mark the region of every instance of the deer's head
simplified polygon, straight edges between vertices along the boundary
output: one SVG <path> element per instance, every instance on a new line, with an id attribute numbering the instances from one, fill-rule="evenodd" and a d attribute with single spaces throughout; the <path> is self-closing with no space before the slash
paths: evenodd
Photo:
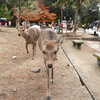
<path id="1" fill-rule="evenodd" d="M 59 49 L 59 47 L 62 43 L 65 38 L 64 36 L 63 38 L 56 40 L 50 41 L 52 40 L 44 40 L 43 49 L 42 53 L 43 51 L 43 53 L 45 65 L 49 68 L 52 68 L 53 66 L 54 61 L 57 60 L 57 53 Z"/>
<path id="2" fill-rule="evenodd" d="M 23 34 L 21 33 L 25 31 L 25 30 L 24 26 L 19 26 L 18 29 L 18 36 L 21 36 Z"/>

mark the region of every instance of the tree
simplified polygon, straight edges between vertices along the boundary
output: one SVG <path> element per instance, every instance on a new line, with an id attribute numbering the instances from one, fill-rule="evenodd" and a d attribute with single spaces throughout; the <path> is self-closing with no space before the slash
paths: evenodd
<path id="1" fill-rule="evenodd" d="M 91 0 L 59 0 L 52 5 L 56 7 L 66 5 L 64 4 L 70 5 L 71 1 L 72 3 L 71 7 L 72 5 L 74 10 L 75 8 L 75 12 L 74 25 L 74 32 L 76 32 L 76 26 L 77 22 L 78 18 L 77 20 L 78 16 L 78 11 L 82 4 L 82 3 L 86 2 L 90 3 Z"/>
<path id="2" fill-rule="evenodd" d="M 43 22 L 51 22 L 55 20 L 56 18 L 56 14 L 54 13 L 49 13 L 49 12 L 48 8 L 50 7 L 45 7 L 44 4 L 40 4 L 40 6 L 39 6 L 41 10 L 41 11 L 40 15 L 39 13 L 40 17 L 39 21 L 41 22 L 45 21 Z"/>
<path id="3" fill-rule="evenodd" d="M 36 9 L 30 12 L 29 10 L 25 9 L 26 12 L 28 12 L 24 14 L 26 15 L 22 14 L 21 15 L 20 17 L 24 20 L 25 20 L 26 16 L 28 20 L 30 21 L 34 21 L 38 22 L 36 21 L 41 22 L 51 22 L 55 20 L 56 18 L 56 14 L 52 13 L 49 13 L 49 12 L 48 8 L 50 7 L 45 7 L 44 4 L 37 5 L 40 7 L 35 6 L 37 7 L 35 8 L 37 9 L 33 8 Z M 14 14 L 17 18 L 17 14 L 15 13 Z"/>
<path id="4" fill-rule="evenodd" d="M 70 6 L 66 6 L 63 11 L 63 19 L 70 20 L 70 17 L 72 21 L 73 20 L 75 15 L 75 12 L 71 6 L 69 7 Z M 65 18 L 64 19 L 64 17 L 65 17 Z"/>
<path id="5" fill-rule="evenodd" d="M 96 0 L 92 2 L 91 5 L 88 6 L 82 5 L 81 8 L 80 7 L 78 14 L 79 12 L 80 17 L 80 21 L 82 24 L 87 23 L 85 24 L 89 23 L 93 23 L 93 22 L 98 20 L 99 18 L 99 7 L 97 5 L 100 3 L 98 2 L 100 1 Z"/>
<path id="6" fill-rule="evenodd" d="M 6 4 L 3 4 L 0 8 L 0 17 L 3 18 L 7 18 L 7 20 L 11 20 L 12 19 L 11 14 L 11 10 L 9 11 Z"/>
<path id="7" fill-rule="evenodd" d="M 61 18 L 61 8 L 60 7 L 56 7 L 56 9 L 53 5 L 52 7 L 52 3 L 56 2 L 58 0 L 48 0 L 48 3 L 47 0 L 38 0 L 40 4 L 44 4 L 47 8 L 48 5 L 49 8 L 48 9 L 50 13 L 55 13 L 56 14 L 56 18 L 55 21 L 58 21 L 56 20 Z"/>
<path id="8" fill-rule="evenodd" d="M 7 4 L 10 6 L 12 6 L 12 8 L 17 8 L 17 14 L 18 18 L 17 16 L 18 20 L 18 25 L 20 25 L 20 15 L 22 7 L 27 7 L 32 4 L 30 3 L 35 0 L 7 0 Z M 27 4 L 27 5 L 26 6 L 26 4 Z"/>
<path id="9" fill-rule="evenodd" d="M 26 22 L 25 27 L 25 29 L 27 25 L 26 25 L 29 19 L 30 15 L 36 13 L 38 8 L 37 4 L 35 2 L 31 2 L 31 0 L 26 2 L 22 5 L 24 6 L 21 6 L 20 11 L 20 15 L 19 12 L 19 7 L 12 8 L 14 9 L 14 15 L 17 17 L 15 18 L 22 18 L 20 19 L 25 20 L 25 24 Z M 18 13 L 20 16 L 18 17 Z M 38 10 L 38 12 L 39 12 L 39 11 Z"/>

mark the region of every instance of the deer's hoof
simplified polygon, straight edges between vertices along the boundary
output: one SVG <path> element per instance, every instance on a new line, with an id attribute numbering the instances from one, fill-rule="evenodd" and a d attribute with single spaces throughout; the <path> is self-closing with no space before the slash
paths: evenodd
<path id="1" fill-rule="evenodd" d="M 54 83 L 53 79 L 52 81 L 51 79 L 51 83 Z"/>
<path id="2" fill-rule="evenodd" d="M 52 97 L 48 96 L 47 95 L 46 100 L 51 100 L 51 98 Z"/>
<path id="3" fill-rule="evenodd" d="M 69 66 L 69 64 L 66 65 Z"/>

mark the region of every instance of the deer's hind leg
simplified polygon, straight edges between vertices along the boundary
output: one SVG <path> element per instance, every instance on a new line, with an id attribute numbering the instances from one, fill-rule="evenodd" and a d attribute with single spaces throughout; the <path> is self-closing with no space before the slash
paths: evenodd
<path id="1" fill-rule="evenodd" d="M 32 47 L 33 51 L 33 58 L 34 57 L 36 50 L 36 42 L 33 42 L 33 49 Z M 33 60 L 34 58 L 31 59 Z"/>

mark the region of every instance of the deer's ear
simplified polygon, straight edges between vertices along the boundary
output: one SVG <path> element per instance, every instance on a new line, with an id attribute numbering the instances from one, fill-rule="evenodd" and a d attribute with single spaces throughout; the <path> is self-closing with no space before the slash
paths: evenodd
<path id="1" fill-rule="evenodd" d="M 24 26 L 20 26 L 19 25 L 18 30 L 24 31 L 25 30 Z"/>
<path id="2" fill-rule="evenodd" d="M 60 46 L 61 45 L 66 38 L 67 37 L 63 37 L 59 39 L 55 42 Z"/>

